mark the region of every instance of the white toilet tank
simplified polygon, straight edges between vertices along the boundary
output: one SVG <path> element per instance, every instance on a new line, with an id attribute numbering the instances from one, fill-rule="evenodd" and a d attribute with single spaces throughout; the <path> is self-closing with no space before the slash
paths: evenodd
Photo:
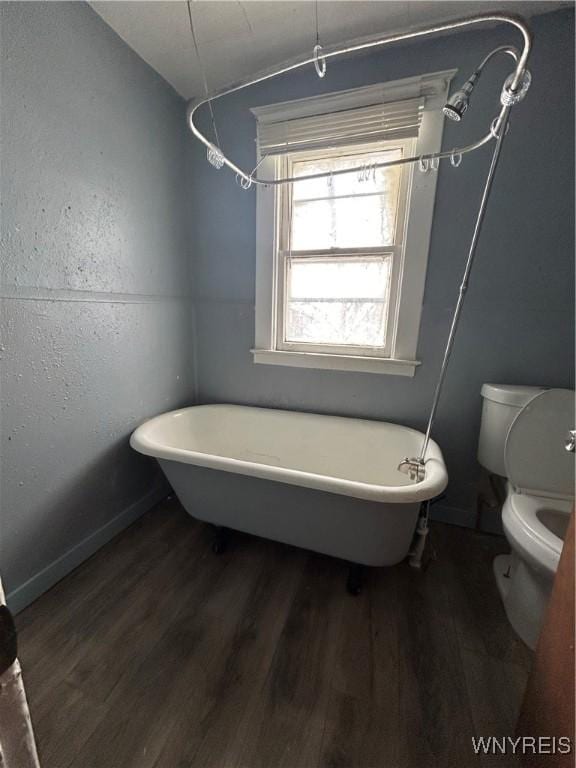
<path id="1" fill-rule="evenodd" d="M 506 478 L 505 460 L 504 456 L 507 435 L 512 422 L 525 405 L 533 398 L 546 389 L 541 387 L 491 384 L 487 383 L 482 386 L 481 393 L 483 400 L 483 405 L 478 448 L 478 461 L 491 472 Z"/>

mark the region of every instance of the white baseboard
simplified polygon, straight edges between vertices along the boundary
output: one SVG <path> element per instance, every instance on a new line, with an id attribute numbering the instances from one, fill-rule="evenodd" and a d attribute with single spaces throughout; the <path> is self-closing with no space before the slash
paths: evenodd
<path id="1" fill-rule="evenodd" d="M 169 487 L 164 483 L 156 487 L 136 501 L 107 523 L 87 537 L 25 582 L 8 593 L 6 600 L 11 611 L 15 614 L 21 611 L 92 555 L 114 537 L 134 522 L 169 493 Z"/>

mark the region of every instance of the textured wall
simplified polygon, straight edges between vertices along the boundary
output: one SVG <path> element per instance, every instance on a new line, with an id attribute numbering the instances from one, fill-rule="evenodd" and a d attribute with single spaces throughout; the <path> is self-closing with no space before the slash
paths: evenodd
<path id="1" fill-rule="evenodd" d="M 444 450 L 451 478 L 447 497 L 437 515 L 464 524 L 473 522 L 478 470 L 475 456 L 480 415 L 480 385 L 486 381 L 573 387 L 574 350 L 574 188 L 574 67 L 572 10 L 534 18 L 535 45 L 531 61 L 534 83 L 526 101 L 515 109 L 489 208 L 434 435 Z M 254 342 L 255 191 L 243 192 L 228 172 L 215 172 L 206 162 L 203 147 L 189 139 L 192 206 L 191 235 L 194 251 L 193 273 L 198 339 L 198 382 L 200 402 L 226 401 L 385 419 L 422 428 L 425 424 L 473 223 L 489 161 L 489 149 L 466 156 L 458 170 L 443 164 L 440 170 L 418 355 L 422 365 L 413 379 L 371 374 L 357 374 L 254 365 L 249 351 Z M 252 88 L 215 104 L 223 148 L 248 168 L 254 164 L 254 122 L 248 107 L 459 66 L 458 84 L 470 74 L 485 54 L 500 43 L 514 41 L 514 33 L 497 28 L 409 45 L 339 63 L 330 62 L 326 79 L 319 82 L 312 69 Z M 471 109 L 462 125 L 447 123 L 444 135 L 445 148 L 477 138 L 497 111 L 500 83 L 510 68 L 509 59 L 495 60 L 475 92 Z"/>
<path id="2" fill-rule="evenodd" d="M 147 507 L 162 482 L 156 464 L 130 451 L 126 440 L 133 427 L 148 416 L 191 401 L 197 377 L 201 402 L 228 401 L 387 419 L 419 427 L 424 425 L 488 159 L 486 150 L 465 158 L 459 170 L 441 167 L 419 350 L 422 365 L 414 379 L 253 365 L 250 354 L 254 330 L 255 194 L 238 189 L 230 175 L 208 167 L 203 150 L 184 129 L 182 101 L 83 3 L 1 3 L 1 172 L 0 379 L 1 388 L 0 567 L 15 608 L 25 603 Z M 493 195 L 435 434 L 445 452 L 452 480 L 441 514 L 455 521 L 471 522 L 477 475 L 475 452 L 480 411 L 479 388 L 484 380 L 573 386 L 573 133 L 573 14 L 565 11 L 534 20 L 533 88 L 526 102 L 517 108 Z M 223 146 L 248 167 L 254 161 L 254 125 L 247 107 L 457 66 L 465 77 L 486 52 L 505 38 L 499 30 L 465 34 L 330 65 L 326 81 L 319 81 L 310 70 L 216 104 Z M 463 126 L 446 125 L 446 147 L 474 138 L 497 105 L 497 87 L 508 65 L 504 60 L 485 75 Z M 185 295 L 194 287 L 197 340 L 194 344 L 191 306 Z M 182 160 L 188 148 L 187 180 Z"/>
<path id="3" fill-rule="evenodd" d="M 154 500 L 162 483 L 156 463 L 130 451 L 127 439 L 133 428 L 146 417 L 190 401 L 193 389 L 190 307 L 186 296 L 189 277 L 184 188 L 184 105 L 180 98 L 102 22 L 85 3 L 1 3 L 2 192 L 1 357 L 1 492 L 0 569 L 14 606 L 18 608 L 141 512 Z"/>

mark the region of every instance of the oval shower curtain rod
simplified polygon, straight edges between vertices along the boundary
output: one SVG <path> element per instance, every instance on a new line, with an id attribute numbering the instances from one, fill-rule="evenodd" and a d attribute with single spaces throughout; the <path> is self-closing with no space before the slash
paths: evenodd
<path id="1" fill-rule="evenodd" d="M 214 145 L 195 124 L 196 112 L 204 105 L 210 105 L 215 100 L 273 78 L 313 64 L 318 72 L 320 60 L 324 72 L 326 60 L 406 40 L 410 40 L 459 29 L 478 24 L 495 23 L 507 23 L 520 31 L 523 41 L 521 53 L 511 46 L 503 46 L 491 51 L 462 89 L 458 92 L 460 112 L 449 104 L 445 109 L 445 114 L 453 119 L 460 119 L 467 106 L 467 98 L 485 64 L 498 52 L 506 52 L 516 60 L 515 70 L 505 81 L 501 96 L 502 108 L 497 117 L 492 121 L 489 132 L 481 139 L 466 146 L 434 154 L 426 154 L 383 163 L 371 164 L 372 169 L 415 162 L 457 157 L 473 151 L 498 138 L 499 132 L 508 109 L 523 98 L 530 84 L 530 77 L 526 67 L 532 44 L 531 34 L 523 19 L 514 15 L 487 13 L 373 39 L 323 49 L 316 45 L 312 56 L 303 59 L 260 74 L 210 94 L 198 101 L 189 103 L 187 114 L 188 123 L 192 132 L 206 147 L 209 161 L 218 169 L 225 165 L 236 174 L 245 189 L 253 185 L 273 186 L 333 175 L 338 172 L 312 174 L 308 176 L 264 179 L 255 176 L 255 170 L 247 173 L 227 157 L 220 147 Z M 364 165 L 340 172 L 351 173 L 363 170 Z"/>

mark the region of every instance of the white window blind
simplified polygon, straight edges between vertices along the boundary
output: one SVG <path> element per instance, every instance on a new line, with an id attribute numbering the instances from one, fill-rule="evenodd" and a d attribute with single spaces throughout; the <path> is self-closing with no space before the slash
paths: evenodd
<path id="1" fill-rule="evenodd" d="M 258 122 L 258 142 L 261 155 L 277 155 L 302 150 L 329 148 L 343 145 L 358 144 L 393 139 L 418 137 L 424 106 L 424 98 L 413 98 L 391 103 L 384 103 L 346 110 L 330 114 L 273 122 Z"/>

